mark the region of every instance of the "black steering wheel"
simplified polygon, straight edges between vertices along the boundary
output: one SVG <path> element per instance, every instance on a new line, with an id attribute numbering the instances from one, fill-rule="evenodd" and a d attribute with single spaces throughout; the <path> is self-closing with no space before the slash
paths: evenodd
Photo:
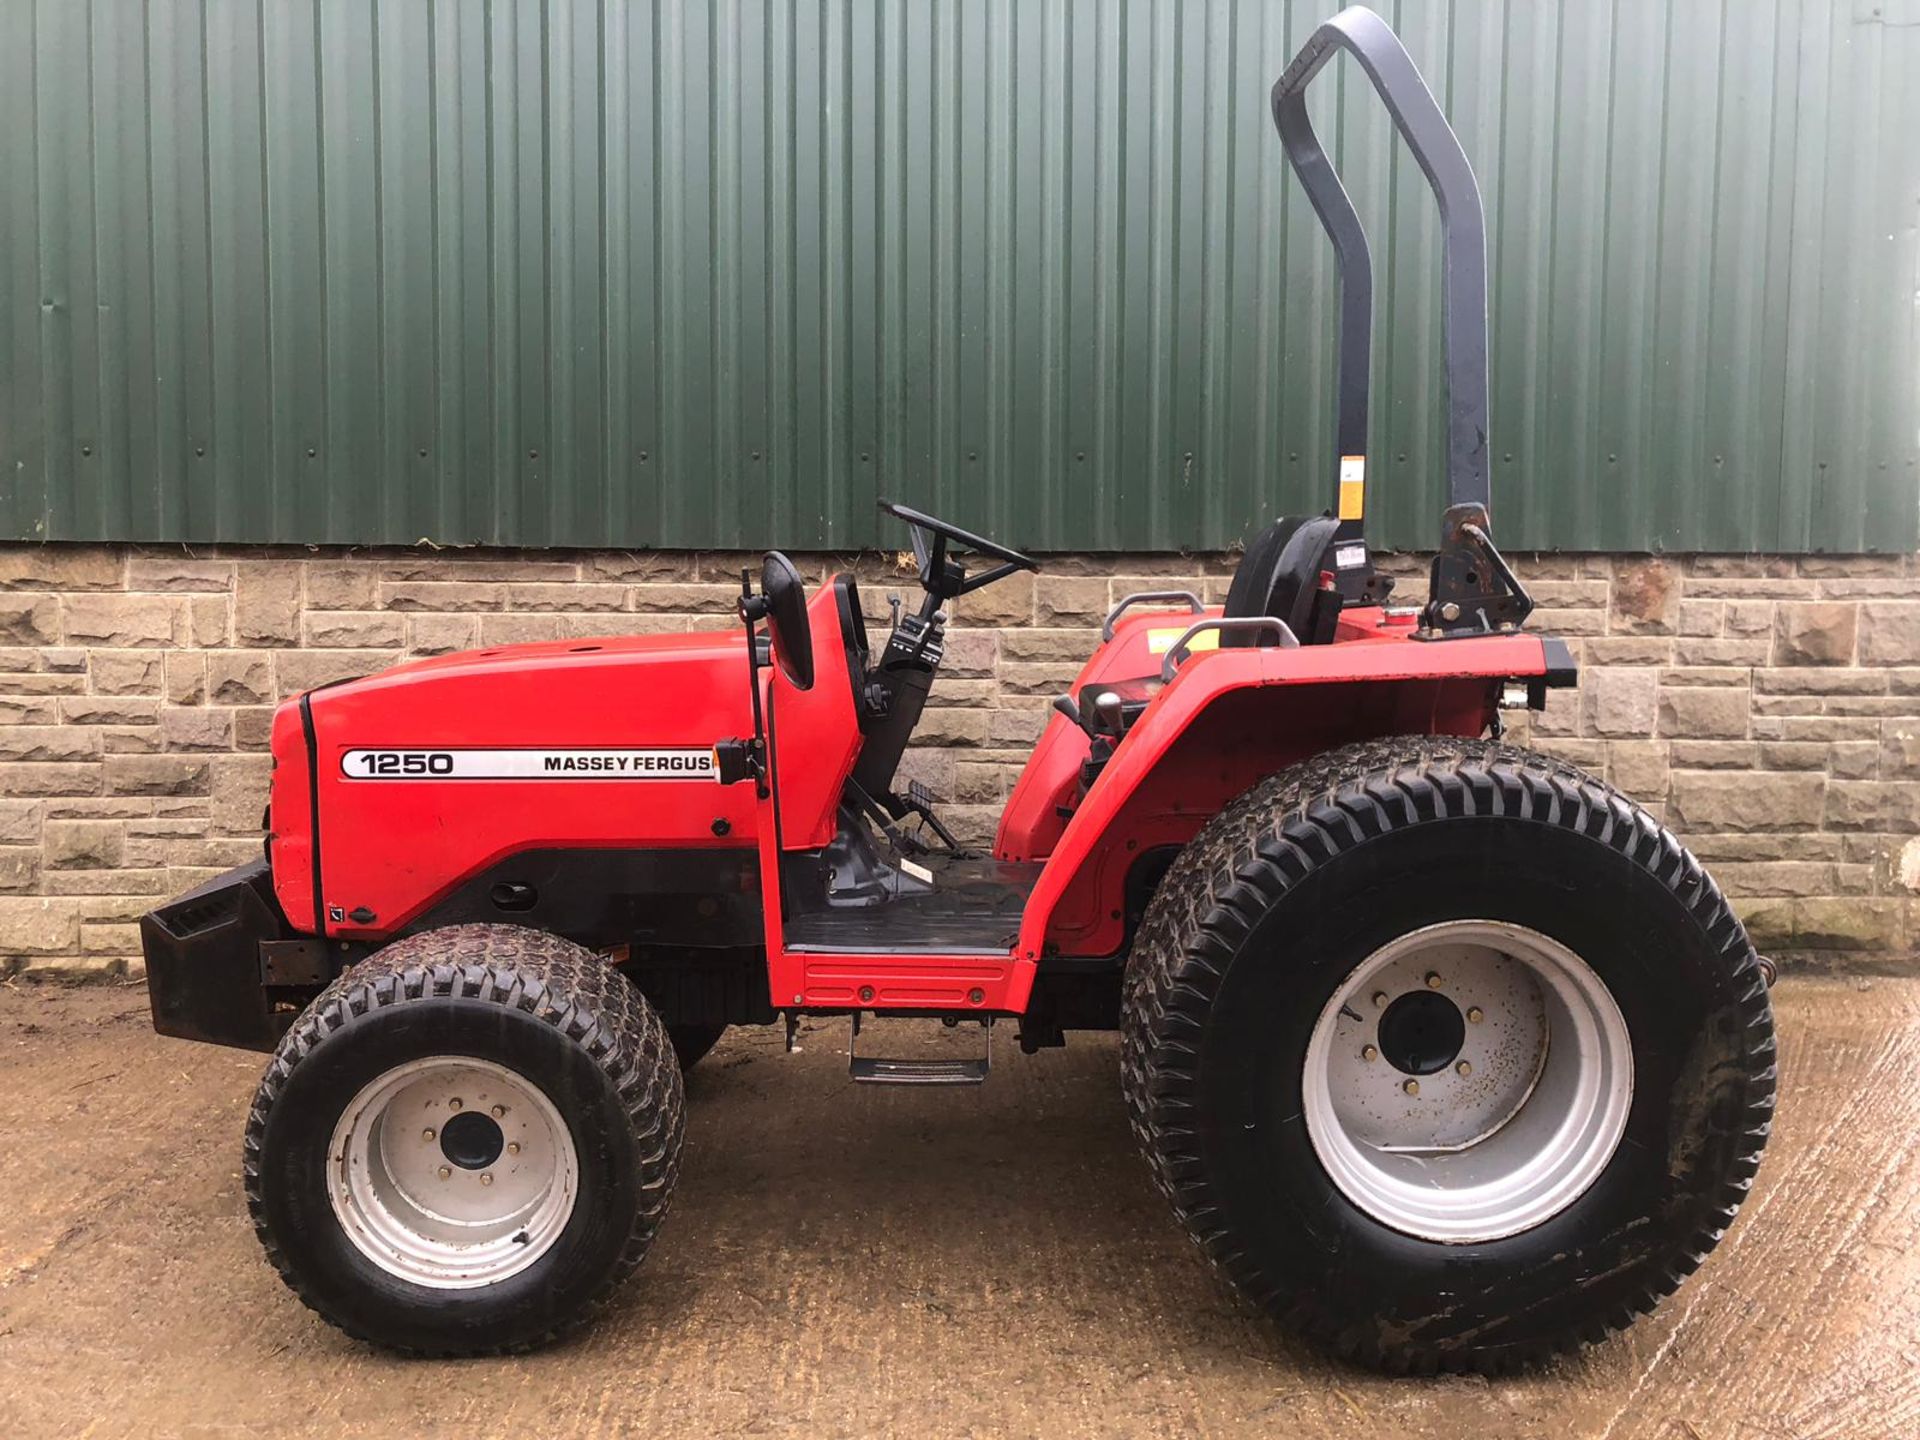
<path id="1" fill-rule="evenodd" d="M 923 587 L 940 599 L 949 599 L 983 587 L 1018 571 L 1038 571 L 1040 565 L 1033 558 L 905 505 L 882 499 L 878 508 L 908 524 Z M 958 547 L 962 554 L 984 555 L 1002 563 L 971 577 L 960 564 L 948 558 L 949 545 Z"/>

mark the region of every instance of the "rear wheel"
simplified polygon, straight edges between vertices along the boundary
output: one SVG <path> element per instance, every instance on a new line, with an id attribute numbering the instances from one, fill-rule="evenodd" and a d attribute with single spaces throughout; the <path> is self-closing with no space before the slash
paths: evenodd
<path id="1" fill-rule="evenodd" d="M 554 936 L 505 926 L 464 926 L 410 936 L 344 973 L 300 1017 L 276 1051 L 250 1113 L 244 1147 L 249 1208 L 268 1257 L 303 1301 L 348 1333 L 401 1351 L 431 1354 L 497 1353 L 529 1348 L 581 1322 L 644 1257 L 672 1194 L 682 1134 L 681 1076 L 663 1025 L 636 988 L 592 954 Z"/>
<path id="2" fill-rule="evenodd" d="M 1772 1113 L 1774 1047 L 1766 990 L 1746 936 L 1711 881 L 1669 832 L 1605 784 L 1548 758 L 1488 742 L 1419 737 L 1349 746 L 1268 779 L 1221 812 L 1181 856 L 1159 889 L 1128 966 L 1123 1079 L 1136 1134 L 1187 1229 L 1243 1293 L 1286 1324 L 1388 1369 L 1504 1369 L 1618 1328 L 1672 1290 L 1715 1244 L 1751 1183 Z"/>

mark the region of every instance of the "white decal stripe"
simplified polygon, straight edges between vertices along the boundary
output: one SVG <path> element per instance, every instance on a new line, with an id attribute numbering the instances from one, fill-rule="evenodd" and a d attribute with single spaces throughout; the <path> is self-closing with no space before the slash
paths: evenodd
<path id="1" fill-rule="evenodd" d="M 719 778 L 712 749 L 690 748 L 628 749 L 352 749 L 341 756 L 341 775 L 351 780 L 711 780 Z"/>

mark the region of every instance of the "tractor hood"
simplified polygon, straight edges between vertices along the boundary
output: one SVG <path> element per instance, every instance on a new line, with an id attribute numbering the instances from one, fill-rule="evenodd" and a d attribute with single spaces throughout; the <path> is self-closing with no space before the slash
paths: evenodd
<path id="1" fill-rule="evenodd" d="M 451 878 L 475 874 L 508 853 L 542 847 L 616 846 L 640 832 L 662 846 L 715 846 L 724 836 L 752 834 L 752 787 L 719 784 L 714 746 L 752 733 L 746 641 L 738 630 L 515 644 L 424 659 L 312 691 L 283 703 L 274 720 L 270 825 L 274 893 L 294 928 L 346 937 L 387 933 L 427 907 Z"/>

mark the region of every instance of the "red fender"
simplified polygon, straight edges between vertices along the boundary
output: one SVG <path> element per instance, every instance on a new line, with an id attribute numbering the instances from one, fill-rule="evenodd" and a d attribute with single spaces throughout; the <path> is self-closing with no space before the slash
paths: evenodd
<path id="1" fill-rule="evenodd" d="M 1141 853 L 1164 845 L 1184 845 L 1225 803 L 1269 773 L 1335 746 L 1380 735 L 1404 733 L 1480 735 L 1493 720 L 1500 681 L 1546 676 L 1571 667 L 1561 642 L 1520 634 L 1438 642 L 1418 642 L 1371 610 L 1343 617 L 1341 643 L 1292 649 L 1262 647 L 1200 652 L 1185 663 L 1131 729 L 1059 835 L 1023 915 L 1016 957 L 1028 974 L 1043 954 L 1112 955 L 1123 945 L 1126 876 Z"/>

